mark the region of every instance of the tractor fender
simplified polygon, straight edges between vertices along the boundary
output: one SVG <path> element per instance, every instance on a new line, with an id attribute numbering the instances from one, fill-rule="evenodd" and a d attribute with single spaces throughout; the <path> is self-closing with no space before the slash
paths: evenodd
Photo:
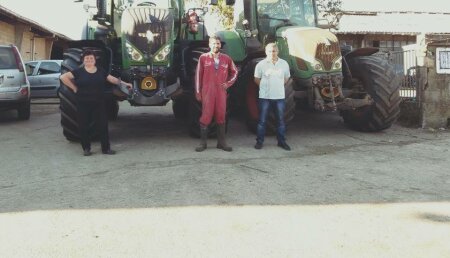
<path id="1" fill-rule="evenodd" d="M 260 58 L 256 58 L 252 59 L 245 63 L 246 64 L 242 67 L 241 74 L 243 76 L 253 76 L 254 72 L 254 70 L 256 66 L 260 61 L 264 59 L 264 57 L 258 57 Z"/>
<path id="2" fill-rule="evenodd" d="M 94 48 L 98 48 L 102 49 L 107 47 L 106 46 L 104 42 L 100 40 L 76 40 L 74 41 L 69 41 L 68 44 L 69 48 L 82 48 L 89 47 Z"/>
<path id="3" fill-rule="evenodd" d="M 189 80 L 188 69 L 189 64 L 190 60 L 190 53 L 193 49 L 198 48 L 208 48 L 208 41 L 203 40 L 199 41 L 179 41 L 181 53 L 180 59 L 181 69 L 181 79 L 184 80 Z"/>
<path id="4" fill-rule="evenodd" d="M 235 86 L 230 88 L 229 92 L 232 105 L 238 108 L 244 108 L 243 106 L 246 102 L 246 94 L 249 83 L 254 80 L 254 70 L 258 62 L 264 59 L 266 55 L 255 56 L 245 58 L 245 61 L 238 65 L 239 73 L 238 81 Z"/>
<path id="5" fill-rule="evenodd" d="M 369 56 L 374 54 L 378 52 L 380 50 L 377 48 L 370 47 L 367 47 L 363 48 L 359 48 L 352 51 L 344 55 L 344 56 L 347 61 L 355 57 L 360 56 Z"/>
<path id="6" fill-rule="evenodd" d="M 364 47 L 366 48 L 359 48 L 352 51 L 350 51 L 346 53 L 342 50 L 342 57 L 343 55 L 342 62 L 342 71 L 344 79 L 343 84 L 346 85 L 352 80 L 352 75 L 348 64 L 350 60 L 356 57 L 365 56 L 369 56 L 379 52 L 379 48 L 368 47 Z"/>
<path id="7" fill-rule="evenodd" d="M 253 76 L 254 69 L 257 63 L 266 58 L 266 54 L 262 51 L 257 51 L 259 52 L 255 52 L 248 55 L 247 56 L 240 65 L 240 73 L 239 75 L 240 77 L 245 76 L 249 76 L 248 72 L 249 74 L 250 72 L 250 76 Z"/>

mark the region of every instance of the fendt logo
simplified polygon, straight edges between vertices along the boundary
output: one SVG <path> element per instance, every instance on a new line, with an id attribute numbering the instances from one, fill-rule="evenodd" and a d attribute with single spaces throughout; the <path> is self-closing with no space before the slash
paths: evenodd
<path id="1" fill-rule="evenodd" d="M 333 51 L 322 51 L 321 54 L 324 55 L 333 55 L 336 53 Z"/>

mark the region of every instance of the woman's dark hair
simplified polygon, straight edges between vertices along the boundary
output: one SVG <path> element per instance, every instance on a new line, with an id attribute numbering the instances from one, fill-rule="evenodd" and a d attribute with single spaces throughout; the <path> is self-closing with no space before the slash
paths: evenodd
<path id="1" fill-rule="evenodd" d="M 90 49 L 87 49 L 83 51 L 83 52 L 81 57 L 83 61 L 84 59 L 84 57 L 92 55 L 92 56 L 96 57 L 95 53 L 94 51 Z"/>

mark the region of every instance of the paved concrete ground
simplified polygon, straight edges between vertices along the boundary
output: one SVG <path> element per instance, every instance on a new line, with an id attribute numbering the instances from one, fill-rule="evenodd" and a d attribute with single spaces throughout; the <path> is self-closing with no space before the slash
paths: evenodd
<path id="1" fill-rule="evenodd" d="M 395 126 L 383 132 L 370 134 L 356 132 L 346 128 L 337 114 L 300 113 L 289 127 L 288 140 L 294 151 L 286 152 L 277 147 L 274 137 L 267 138 L 264 149 L 257 151 L 253 147 L 255 137 L 246 130 L 244 123 L 236 119 L 230 120 L 229 141 L 236 151 L 228 153 L 212 148 L 203 153 L 193 152 L 198 140 L 188 137 L 183 123 L 173 118 L 170 107 L 132 107 L 122 102 L 118 120 L 110 123 L 112 147 L 119 152 L 114 156 L 100 155 L 98 142 L 93 144 L 94 156 L 82 157 L 80 145 L 65 141 L 59 123 L 58 105 L 36 103 L 32 104 L 32 118 L 28 121 L 16 121 L 15 112 L 0 112 L 0 257 L 450 257 L 450 134 L 445 130 L 433 131 Z M 215 139 L 209 139 L 210 146 L 215 146 Z"/>

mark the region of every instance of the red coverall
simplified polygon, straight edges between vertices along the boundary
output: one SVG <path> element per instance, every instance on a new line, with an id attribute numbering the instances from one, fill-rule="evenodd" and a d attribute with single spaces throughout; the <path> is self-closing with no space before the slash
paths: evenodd
<path id="1" fill-rule="evenodd" d="M 219 66 L 216 71 L 215 66 L 214 59 L 211 53 L 205 53 L 200 56 L 197 67 L 195 79 L 196 85 L 196 94 L 201 93 L 202 103 L 202 114 L 200 118 L 200 125 L 203 127 L 207 127 L 211 122 L 214 115 L 217 124 L 224 124 L 226 111 L 227 89 L 233 85 L 237 78 L 237 69 L 231 58 L 225 54 L 219 53 Z M 221 85 L 225 83 L 226 85 L 226 89 Z"/>

